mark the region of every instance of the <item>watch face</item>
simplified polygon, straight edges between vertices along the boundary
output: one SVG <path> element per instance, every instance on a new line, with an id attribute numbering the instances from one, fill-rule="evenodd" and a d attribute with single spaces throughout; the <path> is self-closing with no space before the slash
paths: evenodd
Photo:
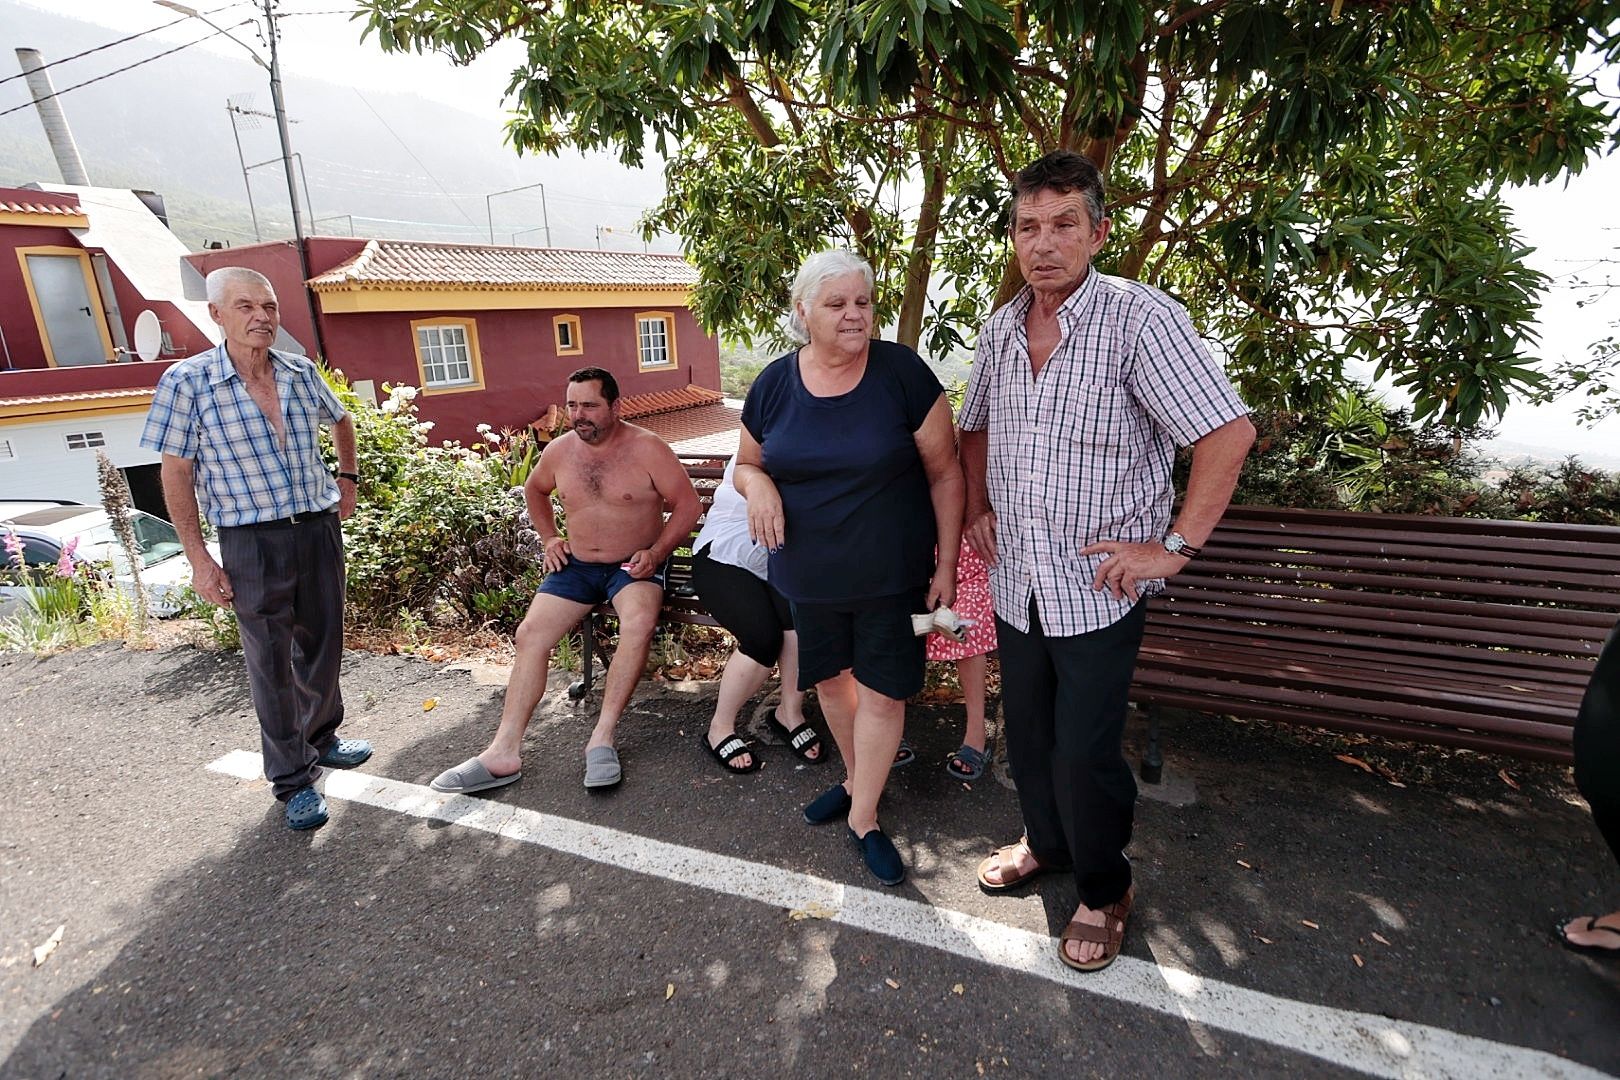
<path id="1" fill-rule="evenodd" d="M 1173 554 L 1178 554 L 1186 545 L 1185 539 L 1181 534 L 1172 532 L 1163 538 L 1163 545 L 1167 551 Z"/>

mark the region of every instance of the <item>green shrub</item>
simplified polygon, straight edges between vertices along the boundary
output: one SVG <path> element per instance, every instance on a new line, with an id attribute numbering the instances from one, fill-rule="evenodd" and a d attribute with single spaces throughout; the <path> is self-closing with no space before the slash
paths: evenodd
<path id="1" fill-rule="evenodd" d="M 389 396 L 380 406 L 359 400 L 344 387 L 344 402 L 355 418 L 361 476 L 356 511 L 345 524 L 350 618 L 358 624 L 392 628 L 407 613 L 429 620 L 447 613 L 472 625 L 489 624 L 510 631 L 520 622 L 540 576 L 539 540 L 528 522 L 521 487 L 538 459 L 538 443 L 527 433 L 495 433 L 480 427 L 481 443 L 469 448 L 454 443 L 427 445 L 431 424 L 418 420 L 413 387 L 385 387 Z"/>

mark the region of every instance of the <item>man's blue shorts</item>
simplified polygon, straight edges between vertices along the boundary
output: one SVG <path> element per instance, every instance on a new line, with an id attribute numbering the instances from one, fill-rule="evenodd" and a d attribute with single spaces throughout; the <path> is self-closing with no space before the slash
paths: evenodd
<path id="1" fill-rule="evenodd" d="M 667 559 L 649 578 L 636 579 L 618 563 L 597 563 L 585 561 L 569 556 L 567 563 L 559 570 L 547 574 L 540 583 L 536 593 L 557 596 L 567 600 L 595 606 L 612 600 L 620 590 L 639 581 L 655 584 L 661 590 L 665 587 L 668 565 Z"/>

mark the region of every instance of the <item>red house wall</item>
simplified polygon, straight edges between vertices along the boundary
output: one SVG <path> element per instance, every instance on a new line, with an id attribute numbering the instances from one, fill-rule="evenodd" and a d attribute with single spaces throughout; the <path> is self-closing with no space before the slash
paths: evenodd
<path id="1" fill-rule="evenodd" d="M 475 427 L 484 422 L 496 429 L 521 429 L 539 417 L 549 405 L 564 402 L 568 373 L 585 366 L 600 366 L 613 374 L 624 396 L 677 388 L 691 383 L 719 390 L 718 342 L 699 329 L 691 313 L 676 303 L 655 308 L 559 309 L 460 312 L 363 313 L 323 315 L 323 327 L 332 364 L 352 380 L 371 379 L 378 383 L 421 385 L 411 321 L 436 318 L 474 320 L 485 385 L 481 391 L 427 392 L 416 399 L 420 417 L 435 423 L 431 440 L 451 439 L 469 443 L 477 438 Z M 668 310 L 676 317 L 676 369 L 642 373 L 638 370 L 635 316 L 641 310 Z M 557 356 L 552 319 L 558 313 L 580 316 L 582 355 Z"/>
<path id="2" fill-rule="evenodd" d="M 17 249 L 27 247 L 54 246 L 81 249 L 77 239 L 67 228 L 24 225 L 0 225 L 0 330 L 3 334 L 12 369 L 47 368 L 44 344 L 34 316 Z M 0 352 L 0 366 L 4 365 L 6 352 Z"/>
<path id="3" fill-rule="evenodd" d="M 135 349 L 134 323 L 143 310 L 152 310 L 158 318 L 162 329 L 170 336 L 174 351 L 165 355 L 164 360 L 189 356 L 213 347 L 213 341 L 171 302 L 164 300 L 156 300 L 143 296 L 112 260 L 108 259 L 107 263 L 116 301 L 130 349 Z M 94 253 L 97 249 L 86 249 Z"/>
<path id="4" fill-rule="evenodd" d="M 44 344 L 30 303 L 17 248 L 51 246 L 83 250 L 87 255 L 103 254 L 100 248 L 82 246 L 76 236 L 67 228 L 7 225 L 0 228 L 0 324 L 14 369 L 47 368 Z M 119 311 L 126 339 L 134 348 L 134 322 L 142 310 L 152 309 L 174 342 L 177 356 L 189 355 L 210 347 L 212 342 L 168 301 L 143 296 L 110 257 L 106 262 L 113 285 L 113 298 Z M 102 296 L 102 302 L 111 317 L 109 298 Z M 4 366 L 4 353 L 0 353 L 0 367 Z"/>
<path id="5" fill-rule="evenodd" d="M 280 303 L 282 325 L 286 332 L 301 342 L 312 356 L 317 350 L 297 250 L 294 241 L 285 240 L 193 253 L 186 258 L 204 277 L 212 270 L 230 266 L 243 266 L 257 271 L 269 279 Z M 306 240 L 311 276 L 320 274 L 359 253 L 365 246 L 364 239 L 321 237 L 311 237 Z M 328 331 L 329 320 L 323 320 L 322 331 Z"/>

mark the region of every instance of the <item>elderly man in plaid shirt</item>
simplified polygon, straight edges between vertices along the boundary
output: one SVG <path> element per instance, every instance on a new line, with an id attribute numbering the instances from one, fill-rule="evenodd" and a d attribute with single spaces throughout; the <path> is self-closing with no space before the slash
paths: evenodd
<path id="1" fill-rule="evenodd" d="M 1143 632 L 1146 600 L 1195 556 L 1224 512 L 1255 434 L 1247 410 L 1196 334 L 1183 307 L 1152 287 L 1098 273 L 1089 265 L 1108 235 L 1101 176 L 1087 158 L 1059 150 L 1026 167 L 1015 179 L 1010 229 L 1025 288 L 983 326 L 959 423 L 967 492 L 967 538 L 992 567 L 991 582 L 1000 657 L 1008 755 L 1027 834 L 982 862 L 977 875 L 986 891 L 1009 890 L 1046 871 L 1073 871 L 1082 903 L 1057 944 L 1062 962 L 1079 970 L 1101 970 L 1118 955 L 1134 893 L 1126 848 L 1132 831 L 1136 785 L 1120 746 L 1129 688 Z M 1171 471 L 1176 445 L 1194 447 L 1188 491 L 1174 522 Z"/>
<path id="2" fill-rule="evenodd" d="M 354 512 L 357 480 L 355 424 L 309 359 L 273 351 L 280 311 L 270 282 L 256 271 L 230 266 L 207 275 L 209 313 L 223 331 L 222 345 L 176 364 L 161 376 L 140 442 L 160 454 L 164 499 L 193 571 L 193 588 L 206 602 L 235 609 L 252 696 L 260 724 L 265 772 L 293 830 L 314 829 L 328 821 L 325 800 L 313 785 L 323 767 L 354 768 L 373 753 L 368 742 L 335 735 L 344 714 L 338 679 L 342 652 L 345 579 L 340 520 Z M 338 464 L 336 476 L 328 472 L 318 444 L 321 425 L 330 426 Z M 221 560 L 217 563 L 203 542 L 198 509 L 218 531 Z"/>

